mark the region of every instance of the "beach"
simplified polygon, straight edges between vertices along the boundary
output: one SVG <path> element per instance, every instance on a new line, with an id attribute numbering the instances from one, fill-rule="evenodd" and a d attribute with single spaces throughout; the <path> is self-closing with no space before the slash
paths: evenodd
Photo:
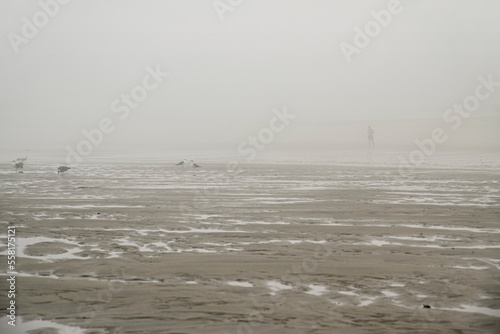
<path id="1" fill-rule="evenodd" d="M 8 164 L 2 165 L 0 176 L 0 253 L 7 266 L 7 227 L 15 227 L 16 257 L 16 328 L 8 325 L 7 311 L 2 307 L 0 328 L 2 333 L 73 333 L 424 333 L 500 333 L 500 170 L 495 167 L 471 167 L 433 166 L 403 172 L 395 166 L 372 166 L 341 164 L 290 164 L 280 163 L 242 164 L 238 173 L 228 171 L 225 163 L 206 163 L 196 170 L 163 163 L 133 163 L 117 162 L 110 164 L 84 164 L 59 176 L 50 164 L 17 175 Z M 8 305 L 8 281 L 1 279 L 0 305 Z M 12 276 L 2 269 L 3 277 Z"/>

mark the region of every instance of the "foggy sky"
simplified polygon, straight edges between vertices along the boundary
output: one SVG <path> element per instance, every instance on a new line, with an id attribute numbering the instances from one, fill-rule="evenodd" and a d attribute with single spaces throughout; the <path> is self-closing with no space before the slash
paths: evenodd
<path id="1" fill-rule="evenodd" d="M 1 58 L 0 148 L 34 149 L 47 146 L 63 149 L 68 145 L 73 146 L 83 139 L 82 130 L 96 128 L 104 117 L 111 119 L 116 129 L 104 138 L 103 146 L 136 145 L 158 145 L 166 147 L 231 148 L 268 125 L 275 109 L 286 108 L 297 117 L 291 125 L 276 137 L 276 144 L 316 147 L 365 145 L 367 124 L 373 124 L 377 138 L 385 145 L 411 147 L 415 138 L 429 135 L 434 127 L 444 126 L 442 119 L 444 111 L 473 93 L 480 77 L 491 74 L 500 82 L 500 2 L 496 0 L 443 0 L 401 1 L 402 10 L 349 64 L 339 47 L 342 42 L 353 44 L 354 29 L 374 20 L 370 12 L 386 9 L 390 1 L 324 0 L 246 0 L 225 15 L 222 22 L 211 1 L 179 0 L 76 0 L 60 6 L 60 10 L 28 43 L 19 46 L 19 54 L 15 53 L 7 36 L 11 33 L 21 34 L 23 16 L 29 19 L 41 9 L 38 1 L 5 0 L 0 3 Z M 484 119 L 469 122 L 452 134 L 453 142 L 466 147 L 499 145 L 500 87 L 471 117 Z M 158 66 L 170 75 L 122 121 L 111 109 L 112 102 L 143 82 L 147 67 L 154 68 Z M 497 117 L 492 121 L 484 121 L 485 117 Z"/>

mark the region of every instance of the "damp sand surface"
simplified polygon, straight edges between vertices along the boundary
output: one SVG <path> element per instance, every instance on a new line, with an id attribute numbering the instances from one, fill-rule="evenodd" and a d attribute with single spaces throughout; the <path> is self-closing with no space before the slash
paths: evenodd
<path id="1" fill-rule="evenodd" d="M 59 177 L 48 169 L 35 173 L 0 173 L 0 253 L 5 260 L 7 226 L 16 226 L 17 250 L 17 307 L 20 332 L 81 333 L 477 333 L 500 333 L 500 172 L 495 169 L 420 169 L 401 175 L 392 167 L 268 164 L 243 166 L 243 172 L 236 176 L 228 173 L 224 164 L 207 163 L 197 172 L 158 163 L 83 165 Z M 0 333 L 10 333 L 6 323 L 5 311 L 0 311 Z M 1 279 L 0 291 L 8 291 L 7 280 Z M 0 304 L 7 305 L 6 294 L 0 294 Z"/>

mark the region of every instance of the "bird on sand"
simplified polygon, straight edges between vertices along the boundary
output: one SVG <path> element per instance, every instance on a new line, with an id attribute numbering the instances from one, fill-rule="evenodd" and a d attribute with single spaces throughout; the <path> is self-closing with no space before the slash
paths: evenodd
<path id="1" fill-rule="evenodd" d="M 22 173 L 22 170 L 24 166 L 24 163 L 22 162 L 20 162 L 16 160 L 13 161 L 16 172 L 18 172 Z"/>
<path id="2" fill-rule="evenodd" d="M 68 170 L 72 168 L 70 167 L 65 166 L 62 166 L 58 167 L 58 175 L 62 174 Z"/>
<path id="3" fill-rule="evenodd" d="M 201 166 L 193 162 L 195 161 L 191 160 L 191 164 L 193 168 L 193 169 L 200 168 L 201 168 Z"/>
<path id="4" fill-rule="evenodd" d="M 176 164 L 176 166 L 180 166 L 184 167 L 185 163 L 186 163 L 186 159 L 185 159 L 180 162 Z"/>

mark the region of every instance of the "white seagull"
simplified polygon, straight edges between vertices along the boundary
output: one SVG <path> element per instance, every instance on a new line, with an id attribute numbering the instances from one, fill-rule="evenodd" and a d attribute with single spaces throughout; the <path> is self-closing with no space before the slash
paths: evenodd
<path id="1" fill-rule="evenodd" d="M 191 164 L 193 168 L 193 169 L 200 168 L 201 168 L 201 166 L 193 162 L 195 161 L 191 160 Z"/>

